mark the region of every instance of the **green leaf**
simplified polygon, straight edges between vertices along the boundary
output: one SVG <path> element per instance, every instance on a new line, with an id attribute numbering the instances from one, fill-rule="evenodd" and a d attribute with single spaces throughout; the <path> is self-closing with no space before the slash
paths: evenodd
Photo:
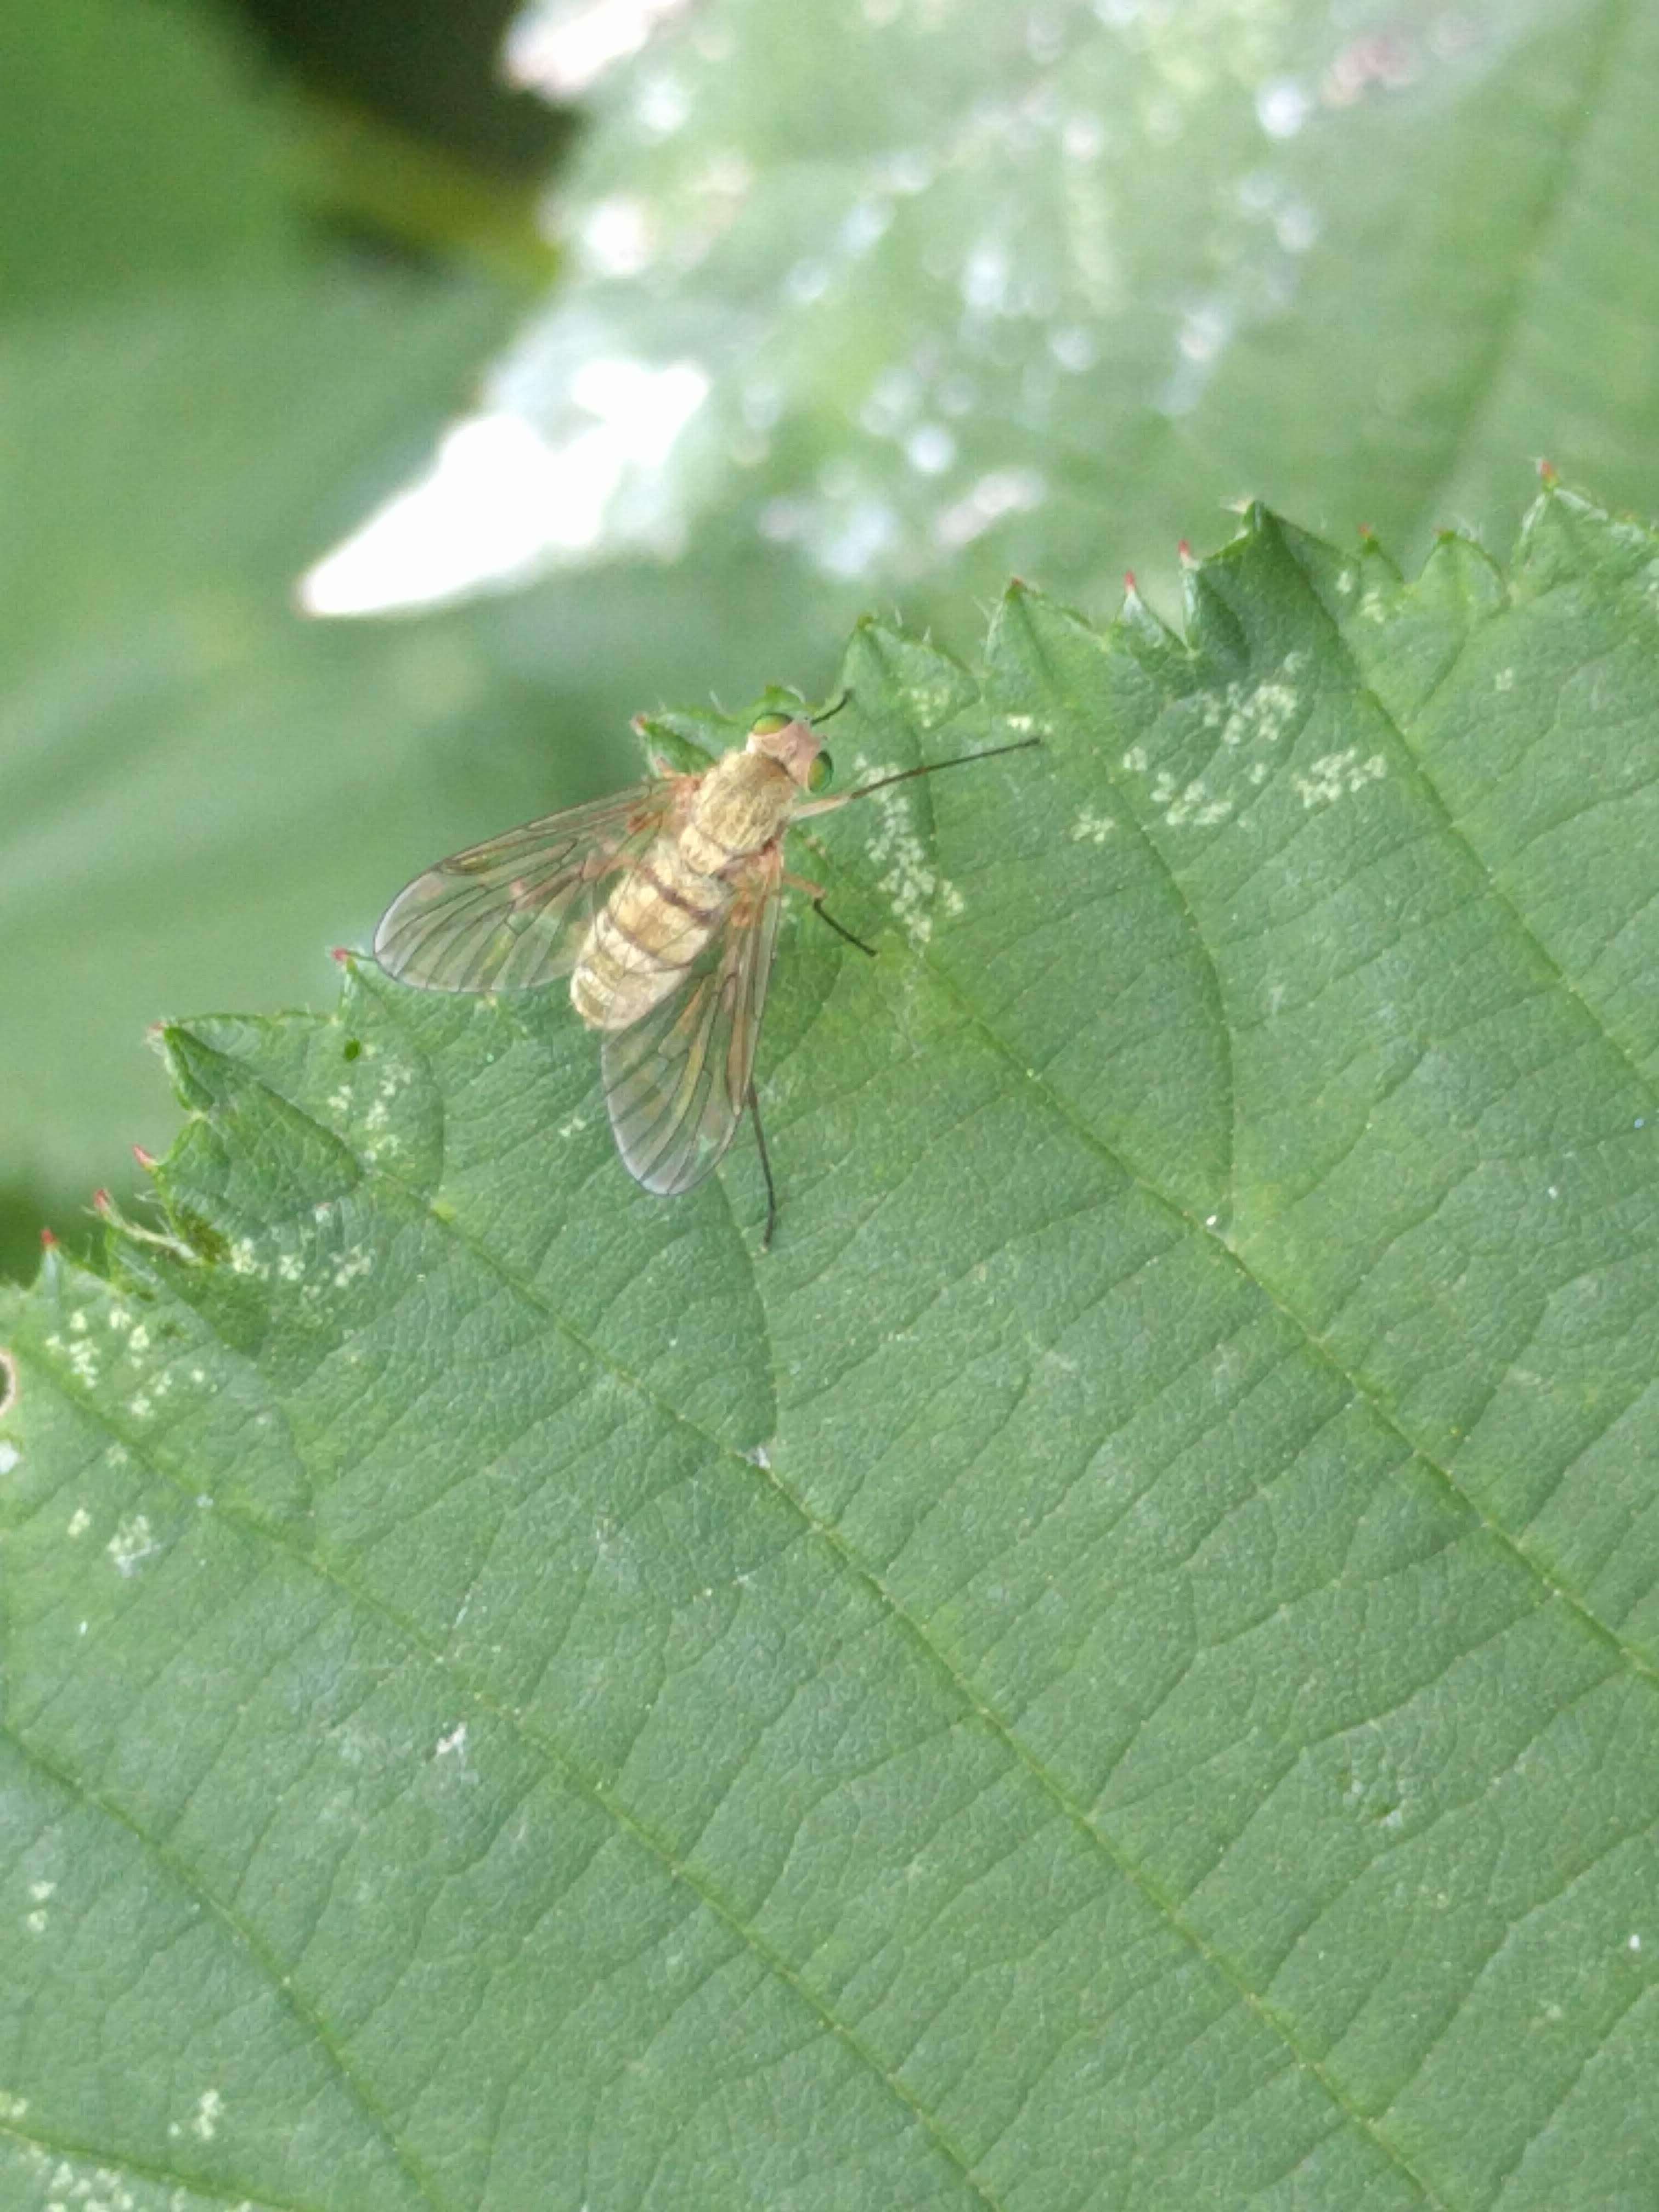
<path id="1" fill-rule="evenodd" d="M 166 1231 L 121 1238 L 109 1282 L 60 1259 L 3 1310 L 17 1388 L 1 1424 L 8 1607 L 0 1791 L 9 1972 L 0 1981 L 0 2169 L 20 2206 L 112 2174 L 139 2212 L 194 2197 L 325 2207 L 915 2207 L 1631 2208 L 1651 2195 L 1659 1792 L 1655 1283 L 1659 1231 L 1651 816 L 1659 776 L 1658 539 L 1547 489 L 1507 575 L 1449 539 L 1413 585 L 1253 510 L 1232 544 L 1189 571 L 1184 641 L 1132 600 L 1104 633 L 1022 588 L 1004 601 L 980 677 L 873 624 L 852 640 L 836 751 L 854 773 L 1039 734 L 1043 748 L 899 788 L 804 829 L 796 843 L 875 961 L 799 916 L 784 928 L 761 1072 L 783 1215 L 767 1258 L 752 1152 L 680 1201 L 635 1189 L 611 1152 L 591 1046 L 556 993 L 492 1002 L 407 991 L 356 965 L 334 1015 L 175 1024 L 165 1042 L 190 1121 L 157 1176 Z"/>
<path id="2" fill-rule="evenodd" d="M 55 0 L 51 9 L 12 10 L 7 24 L 7 67 L 0 80 L 0 295 L 7 319 L 172 281 L 280 276 L 307 258 L 287 204 L 282 173 L 289 135 L 281 106 L 255 82 L 226 15 L 176 0 L 133 8 L 112 0 Z"/>
<path id="3" fill-rule="evenodd" d="M 1600 0 L 1471 0 L 1451 15 L 1436 0 L 1332 9 L 1326 0 L 1121 0 L 1032 12 L 988 0 L 780 12 L 770 0 L 715 0 L 681 15 L 639 62 L 605 82 L 565 198 L 576 269 L 520 362 L 517 384 L 562 437 L 574 378 L 603 353 L 701 365 L 712 393 L 648 489 L 685 521 L 698 563 L 733 526 L 760 532 L 805 568 L 817 594 L 904 592 L 909 611 L 950 624 L 1011 569 L 1105 604 L 1128 560 L 1159 584 L 1175 571 L 1170 520 L 1255 495 L 1345 532 L 1370 523 L 1417 558 L 1444 523 L 1507 536 L 1528 465 L 1540 453 L 1646 513 L 1659 509 L 1659 401 L 1648 337 L 1659 316 L 1659 165 L 1647 158 L 1659 14 Z"/>
<path id="4" fill-rule="evenodd" d="M 21 16 L 0 78 L 0 167 L 7 188 L 0 343 L 0 501 L 9 520 L 0 597 L 0 932 L 8 948 L 0 990 L 8 1082 L 0 1090 L 0 1267 L 34 1250 L 43 1209 L 68 1228 L 97 1182 L 122 1183 L 133 1141 L 159 1148 L 177 1124 L 141 1040 L 149 1024 L 179 1004 L 302 1003 L 325 987 L 328 938 L 362 929 L 392 878 L 434 857 L 470 803 L 478 834 L 544 804 L 555 763 L 592 732 L 548 733 L 549 691 L 503 671 L 477 617 L 333 631 L 301 620 L 292 604 L 295 577 L 414 462 L 444 415 L 465 402 L 477 359 L 504 331 L 506 302 L 481 286 L 406 279 L 322 262 L 281 188 L 287 129 L 276 102 L 240 76 L 233 43 L 195 10 L 69 0 Z"/>
<path id="5" fill-rule="evenodd" d="M 302 1000 L 323 986 L 327 936 L 362 927 L 389 873 L 411 871 L 450 834 L 468 738 L 495 803 L 526 813 L 544 790 L 530 750 L 541 718 L 532 696 L 502 697 L 474 621 L 340 632 L 303 623 L 290 605 L 291 581 L 306 552 L 320 547 L 343 479 L 373 465 L 413 410 L 432 422 L 498 313 L 484 297 L 312 277 L 233 292 L 214 287 L 0 332 L 0 404 L 14 430 L 0 468 L 8 511 L 33 519 L 6 563 L 0 754 L 8 798 L 0 836 L 0 922 L 9 950 L 1 994 L 11 1077 L 0 1100 L 0 1155 L 60 1188 L 108 1179 L 134 1139 L 161 1143 L 173 1125 L 159 1087 L 143 1089 L 143 1030 L 187 991 L 196 1001 Z M 500 721 L 488 756 L 475 735 L 491 694 Z"/>

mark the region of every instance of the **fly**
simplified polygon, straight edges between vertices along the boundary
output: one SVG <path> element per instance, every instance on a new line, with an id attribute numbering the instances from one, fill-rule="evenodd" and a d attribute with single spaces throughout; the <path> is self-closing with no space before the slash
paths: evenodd
<path id="1" fill-rule="evenodd" d="M 746 1108 L 752 1114 L 767 1194 L 766 1249 L 776 1223 L 776 1195 L 756 1098 L 753 1066 L 786 887 L 799 890 L 840 935 L 873 957 L 872 949 L 823 912 L 823 889 L 784 870 L 783 842 L 790 827 L 906 780 L 1036 744 L 1036 738 L 882 776 L 841 795 L 823 796 L 833 769 L 816 729 L 846 701 L 820 713 L 764 711 L 752 716 L 746 739 L 698 773 L 659 773 L 607 799 L 541 818 L 448 858 L 411 881 L 385 911 L 374 935 L 374 957 L 389 975 L 424 988 L 469 992 L 533 988 L 564 975 L 579 1018 L 601 1036 L 601 1084 L 621 1159 L 643 1188 L 664 1196 L 690 1189 L 712 1170 L 728 1148 Z"/>

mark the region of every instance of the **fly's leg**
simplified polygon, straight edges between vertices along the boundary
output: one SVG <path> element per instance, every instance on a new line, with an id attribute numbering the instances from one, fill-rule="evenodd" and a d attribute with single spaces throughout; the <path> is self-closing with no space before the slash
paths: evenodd
<path id="1" fill-rule="evenodd" d="M 775 1188 L 768 1149 L 759 1114 L 757 1091 L 751 1077 L 747 1102 L 753 1121 L 767 1196 L 767 1216 L 765 1227 L 760 1243 L 760 1249 L 763 1253 L 770 1249 L 777 1217 L 777 1204 Z"/>
<path id="2" fill-rule="evenodd" d="M 813 910 L 845 941 L 872 958 L 878 957 L 877 950 L 848 929 L 828 913 L 819 900 L 815 900 L 811 902 Z"/>
<path id="3" fill-rule="evenodd" d="M 784 884 L 804 893 L 808 898 L 814 911 L 841 937 L 868 957 L 877 957 L 876 950 L 829 915 L 823 903 L 826 892 L 823 886 L 786 872 L 781 879 Z"/>
<path id="4" fill-rule="evenodd" d="M 878 957 L 876 949 L 848 930 L 827 912 L 820 901 L 815 899 L 812 902 L 813 910 L 843 939 L 867 956 L 872 958 Z"/>

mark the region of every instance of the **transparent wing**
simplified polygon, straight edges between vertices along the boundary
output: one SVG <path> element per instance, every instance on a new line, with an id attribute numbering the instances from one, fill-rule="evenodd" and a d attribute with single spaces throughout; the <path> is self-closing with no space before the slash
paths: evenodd
<path id="1" fill-rule="evenodd" d="M 529 988 L 569 971 L 594 911 L 596 886 L 641 856 L 672 812 L 678 780 L 659 779 L 632 787 L 606 799 L 538 819 L 442 860 L 404 887 L 383 915 L 374 934 L 374 956 L 389 975 L 422 988 L 457 991 Z"/>
<path id="2" fill-rule="evenodd" d="M 618 1151 L 631 1174 L 649 1191 L 666 1196 L 690 1188 L 713 1169 L 732 1141 L 748 1098 L 781 907 L 781 863 L 774 854 L 763 876 L 741 890 L 730 919 L 677 991 L 637 1024 L 605 1038 L 600 1063 L 608 1109 Z"/>

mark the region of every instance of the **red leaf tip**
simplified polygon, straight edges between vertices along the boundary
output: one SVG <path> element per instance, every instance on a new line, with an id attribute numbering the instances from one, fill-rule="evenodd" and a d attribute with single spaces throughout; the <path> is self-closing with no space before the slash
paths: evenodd
<path id="1" fill-rule="evenodd" d="M 57 1248 L 59 1241 L 55 1233 L 50 1227 L 42 1226 L 40 1232 L 40 1243 L 45 1250 L 51 1251 Z"/>
<path id="2" fill-rule="evenodd" d="M 133 1156 L 139 1166 L 147 1171 L 153 1170 L 155 1164 L 155 1158 L 142 1145 L 134 1142 L 131 1147 Z"/>
<path id="3" fill-rule="evenodd" d="M 330 957 L 341 966 L 349 966 L 356 956 L 352 948 L 338 945 L 330 948 Z"/>

